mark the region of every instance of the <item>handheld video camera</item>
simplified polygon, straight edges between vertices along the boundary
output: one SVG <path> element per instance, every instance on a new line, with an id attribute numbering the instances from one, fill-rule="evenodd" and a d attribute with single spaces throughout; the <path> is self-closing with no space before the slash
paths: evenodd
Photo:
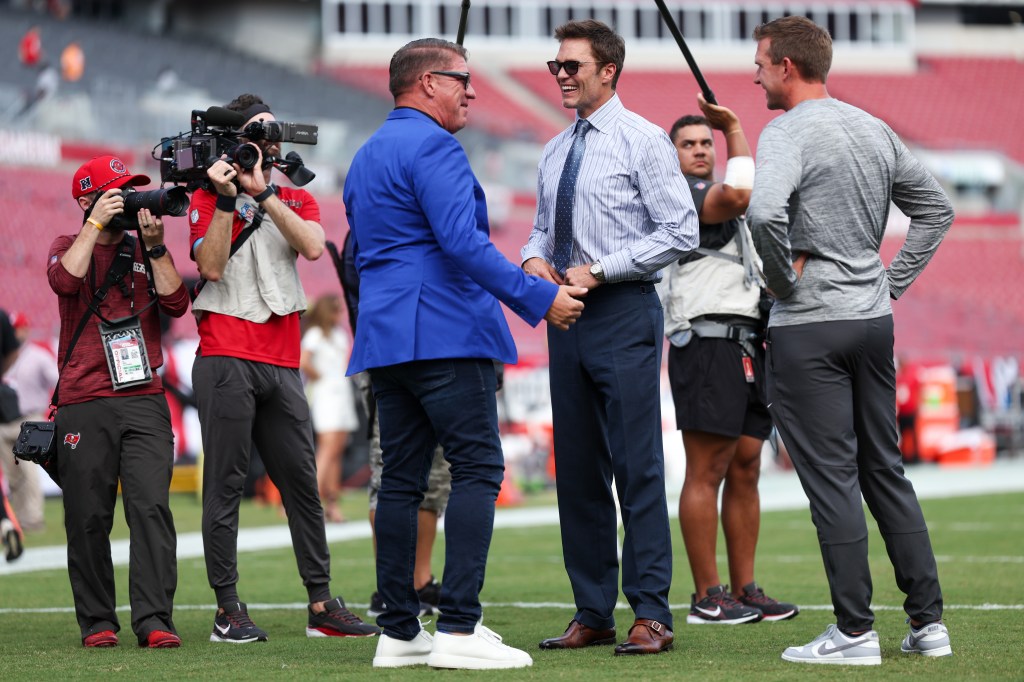
<path id="1" fill-rule="evenodd" d="M 154 158 L 160 161 L 162 182 L 194 186 L 206 182 L 208 169 L 224 155 L 232 162 L 247 170 L 255 167 L 260 154 L 252 141 L 289 142 L 312 145 L 317 143 L 318 129 L 316 125 L 274 121 L 255 121 L 240 129 L 246 120 L 242 114 L 222 107 L 211 107 L 205 111 L 193 109 L 190 132 L 162 139 L 157 157 L 154 147 Z M 275 157 L 263 157 L 263 167 L 272 166 L 279 169 L 296 185 L 303 186 L 314 178 L 315 174 L 307 169 L 297 153 L 291 152 L 282 159 Z M 241 142 L 239 138 L 245 138 L 251 142 Z"/>

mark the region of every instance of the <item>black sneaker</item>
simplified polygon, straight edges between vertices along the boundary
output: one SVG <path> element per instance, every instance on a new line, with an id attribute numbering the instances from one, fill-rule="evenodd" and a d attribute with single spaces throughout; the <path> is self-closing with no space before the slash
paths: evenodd
<path id="1" fill-rule="evenodd" d="M 785 620 L 795 617 L 799 612 L 798 607 L 793 604 L 780 602 L 767 596 L 757 584 L 753 582 L 745 586 L 739 600 L 742 604 L 759 609 L 763 615 L 763 620 L 771 622 Z"/>
<path id="2" fill-rule="evenodd" d="M 737 601 L 731 594 L 727 585 L 720 585 L 707 589 L 707 596 L 697 602 L 695 593 L 691 597 L 691 610 L 687 617 L 687 624 L 737 624 L 760 621 L 763 615 L 758 608 L 745 605 Z"/>
<path id="3" fill-rule="evenodd" d="M 430 615 L 434 613 L 440 613 L 439 606 L 441 586 L 432 575 L 430 582 L 416 592 L 420 602 L 420 616 Z M 369 607 L 366 612 L 369 617 L 376 618 L 389 609 L 378 591 L 374 591 L 371 597 Z"/>
<path id="4" fill-rule="evenodd" d="M 367 615 L 370 617 L 375 618 L 383 614 L 387 610 L 387 606 L 379 592 L 375 591 L 371 596 L 369 608 L 367 610 Z"/>
<path id="5" fill-rule="evenodd" d="M 433 575 L 430 580 L 424 587 L 417 591 L 417 595 L 420 602 L 420 616 L 429 615 L 436 613 L 440 613 L 439 608 L 441 589 L 441 585 Z"/>
<path id="6" fill-rule="evenodd" d="M 19 558 L 22 554 L 24 549 L 20 533 L 13 522 L 9 519 L 5 517 L 0 518 L 0 542 L 2 542 L 5 556 L 7 562 L 12 562 Z"/>
<path id="7" fill-rule="evenodd" d="M 222 642 L 236 644 L 241 644 L 258 641 L 268 641 L 267 633 L 255 625 L 249 617 L 246 604 L 242 603 L 236 603 L 219 610 L 216 616 L 213 631 L 210 637 L 210 642 Z"/>
<path id="8" fill-rule="evenodd" d="M 330 637 L 370 637 L 378 634 L 382 631 L 377 626 L 365 623 L 361 619 L 346 608 L 343 599 L 339 597 L 325 602 L 325 610 L 320 613 L 313 613 L 312 606 L 308 607 L 308 624 L 306 630 L 306 635 L 311 638 Z"/>

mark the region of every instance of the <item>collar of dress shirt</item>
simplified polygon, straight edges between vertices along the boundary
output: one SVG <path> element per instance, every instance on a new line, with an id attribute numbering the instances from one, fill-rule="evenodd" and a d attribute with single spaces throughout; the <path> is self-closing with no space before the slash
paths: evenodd
<path id="1" fill-rule="evenodd" d="M 604 133 L 609 133 L 615 121 L 624 108 L 616 92 L 609 100 L 593 113 L 586 120 L 593 126 L 593 130 Z M 575 131 L 576 122 L 574 121 L 571 131 Z M 578 115 L 576 121 L 579 121 Z"/>

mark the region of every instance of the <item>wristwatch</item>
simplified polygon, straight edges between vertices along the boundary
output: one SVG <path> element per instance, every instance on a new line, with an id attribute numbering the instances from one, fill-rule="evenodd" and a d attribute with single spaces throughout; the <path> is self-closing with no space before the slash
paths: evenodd
<path id="1" fill-rule="evenodd" d="M 603 268 L 599 262 L 595 262 L 591 264 L 589 271 L 592 276 L 599 282 L 604 283 L 606 280 L 605 274 Z"/>
<path id="2" fill-rule="evenodd" d="M 157 259 L 162 257 L 167 254 L 167 247 L 163 244 L 158 244 L 148 251 L 148 255 L 150 259 Z"/>

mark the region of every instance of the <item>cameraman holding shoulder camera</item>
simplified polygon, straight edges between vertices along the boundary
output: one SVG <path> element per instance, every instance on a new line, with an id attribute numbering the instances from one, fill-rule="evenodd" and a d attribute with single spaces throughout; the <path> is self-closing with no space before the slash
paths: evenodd
<path id="1" fill-rule="evenodd" d="M 72 194 L 85 213 L 80 233 L 57 237 L 49 248 L 48 282 L 59 298 L 60 333 L 58 355 L 61 374 L 58 384 L 56 421 L 57 466 L 63 485 L 69 575 L 84 647 L 109 647 L 118 645 L 114 578 L 109 539 L 119 482 L 131 538 L 129 593 L 133 629 L 141 646 L 164 648 L 181 646 L 172 621 L 172 602 L 176 587 L 176 535 L 168 499 L 173 461 L 173 439 L 169 412 L 157 370 L 163 363 L 157 307 L 177 318 L 188 310 L 188 294 L 165 246 L 162 220 L 143 207 L 134 221 L 127 218 L 122 190 L 151 182 L 146 175 L 131 175 L 121 160 L 103 155 L 84 164 L 74 175 Z M 141 241 L 125 233 L 138 228 Z"/>
<path id="2" fill-rule="evenodd" d="M 278 143 L 241 139 L 257 152 L 255 165 L 247 169 L 225 156 L 208 168 L 209 186 L 195 191 L 189 213 L 193 257 L 205 282 L 192 307 L 199 315 L 200 348 L 193 369 L 193 385 L 198 405 L 205 457 L 203 468 L 203 533 L 208 579 L 216 594 L 218 607 L 211 636 L 213 642 L 243 643 L 267 640 L 267 633 L 253 623 L 238 595 L 237 544 L 239 509 L 253 441 L 257 447 L 271 479 L 281 492 L 300 573 L 309 599 L 307 637 L 374 636 L 380 629 L 363 622 L 346 608 L 342 597 L 331 598 L 329 553 L 318 489 L 310 413 L 299 374 L 300 348 L 299 314 L 308 307 L 295 264 L 299 255 L 308 260 L 318 260 L 326 245 L 317 202 L 306 190 L 269 185 L 271 166 L 263 167 L 264 155 L 279 155 Z M 276 120 L 260 97 L 245 93 L 227 105 L 227 109 L 241 113 L 247 124 Z"/>

